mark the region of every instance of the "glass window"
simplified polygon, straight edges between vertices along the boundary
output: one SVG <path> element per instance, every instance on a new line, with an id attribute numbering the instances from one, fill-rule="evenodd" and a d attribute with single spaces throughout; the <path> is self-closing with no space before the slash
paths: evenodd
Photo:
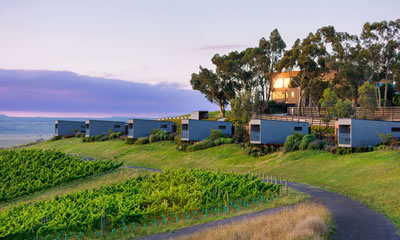
<path id="1" fill-rule="evenodd" d="M 167 125 L 163 124 L 162 126 L 161 124 L 161 128 L 167 128 Z"/>
<path id="2" fill-rule="evenodd" d="M 302 127 L 298 126 L 296 126 L 295 128 L 294 126 L 294 131 L 302 131 Z"/>
<path id="3" fill-rule="evenodd" d="M 182 130 L 188 130 L 188 124 L 183 124 L 182 126 Z"/>
<path id="4" fill-rule="evenodd" d="M 392 130 L 392 132 L 400 132 L 400 127 L 393 127 Z"/>
<path id="5" fill-rule="evenodd" d="M 222 125 L 217 128 L 219 129 L 227 129 L 225 128 L 227 127 Z"/>
<path id="6" fill-rule="evenodd" d="M 120 128 L 122 126 L 118 125 L 114 125 L 114 128 Z"/>

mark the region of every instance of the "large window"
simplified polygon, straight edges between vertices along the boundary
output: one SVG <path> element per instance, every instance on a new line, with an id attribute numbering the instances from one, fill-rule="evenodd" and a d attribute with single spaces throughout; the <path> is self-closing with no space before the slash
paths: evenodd
<path id="1" fill-rule="evenodd" d="M 167 128 L 167 126 L 168 125 L 165 124 L 161 125 L 160 129 L 161 128 Z"/>
<path id="2" fill-rule="evenodd" d="M 182 124 L 182 130 L 188 130 L 188 124 Z"/>
<path id="3" fill-rule="evenodd" d="M 58 128 L 58 124 L 55 124 L 55 128 Z"/>
<path id="4" fill-rule="evenodd" d="M 128 125 L 129 129 L 132 129 L 133 127 L 133 123 L 129 123 Z"/>
<path id="5" fill-rule="evenodd" d="M 114 128 L 121 128 L 121 126 L 119 125 L 114 125 Z"/>
<path id="6" fill-rule="evenodd" d="M 222 125 L 221 125 L 217 128 L 220 129 L 226 129 L 226 126 Z"/>

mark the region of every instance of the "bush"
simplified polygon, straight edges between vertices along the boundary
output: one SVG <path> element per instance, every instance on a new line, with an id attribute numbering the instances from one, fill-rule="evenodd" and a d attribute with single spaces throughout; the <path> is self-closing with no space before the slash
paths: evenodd
<path id="1" fill-rule="evenodd" d="M 149 137 L 140 137 L 136 140 L 135 145 L 143 145 L 149 143 Z"/>
<path id="2" fill-rule="evenodd" d="M 283 148 L 284 152 L 289 152 L 297 150 L 299 150 L 299 147 L 301 142 L 304 135 L 305 134 L 293 133 L 293 135 L 288 136 L 284 144 Z"/>
<path id="3" fill-rule="evenodd" d="M 233 138 L 236 144 L 237 143 L 248 142 L 249 140 L 249 134 L 247 130 L 241 125 L 240 124 L 236 124 L 235 126 L 235 130 L 233 136 Z"/>
<path id="4" fill-rule="evenodd" d="M 132 138 L 130 138 L 126 137 L 125 139 L 125 143 L 131 145 L 135 143 L 136 139 Z"/>
<path id="5" fill-rule="evenodd" d="M 308 145 L 307 149 L 310 150 L 320 150 L 324 149 L 327 144 L 327 143 L 321 140 L 317 139 L 315 140 L 308 144 Z"/>
<path id="6" fill-rule="evenodd" d="M 224 137 L 224 134 L 219 130 L 215 130 L 211 129 L 211 131 L 209 139 L 213 140 L 217 140 L 216 139 Z"/>
<path id="7" fill-rule="evenodd" d="M 160 141 L 160 137 L 157 135 L 150 135 L 149 139 L 149 143 L 152 143 Z"/>
<path id="8" fill-rule="evenodd" d="M 83 132 L 76 132 L 75 135 L 75 137 L 85 137 L 85 133 Z"/>
<path id="9" fill-rule="evenodd" d="M 313 134 L 307 134 L 305 135 L 304 135 L 300 144 L 299 147 L 300 150 L 305 150 L 307 149 L 309 144 L 317 139 L 316 138 Z"/>
<path id="10" fill-rule="evenodd" d="M 171 141 L 175 141 L 175 137 L 178 135 L 175 133 L 170 133 L 168 136 L 167 140 Z"/>
<path id="11" fill-rule="evenodd" d="M 336 154 L 340 155 L 351 154 L 352 152 L 352 148 L 350 148 L 338 147 L 336 151 Z"/>

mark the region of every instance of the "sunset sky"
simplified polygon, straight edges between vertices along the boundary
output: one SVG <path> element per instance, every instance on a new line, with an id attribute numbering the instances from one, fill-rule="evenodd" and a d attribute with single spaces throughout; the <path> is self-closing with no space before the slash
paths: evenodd
<path id="1" fill-rule="evenodd" d="M 179 113 L 200 108 L 212 108 L 200 94 L 195 94 L 191 91 L 189 82 L 191 73 L 198 71 L 199 65 L 210 67 L 210 59 L 216 53 L 222 54 L 235 50 L 242 50 L 248 47 L 256 46 L 260 37 L 266 37 L 277 27 L 289 48 L 296 38 L 302 38 L 322 26 L 333 25 L 339 31 L 346 31 L 353 34 L 359 34 L 364 23 L 370 21 L 392 20 L 399 17 L 400 1 L 396 0 L 350 0 L 322 1 L 318 0 L 292 1 L 217 1 L 213 0 L 193 1 L 188 0 L 176 1 L 70 0 L 66 1 L 54 0 L 1 0 L 0 5 L 0 69 L 11 70 L 47 70 L 68 71 L 87 76 L 111 79 L 107 84 L 113 85 L 112 81 L 121 80 L 152 85 L 149 89 L 158 83 L 171 88 L 187 89 L 190 97 L 183 101 L 191 101 L 191 107 L 164 106 L 165 113 Z M 65 108 L 57 106 L 43 108 L 14 103 L 10 101 L 33 102 L 39 103 L 34 96 L 27 98 L 19 88 L 0 77 L 0 112 L 12 112 L 29 115 L 42 112 L 58 114 L 65 112 L 71 114 L 71 108 L 66 101 Z M 130 114 L 145 115 L 151 113 L 139 109 L 130 111 L 118 108 L 118 114 Z M 142 96 L 142 101 L 152 100 L 165 102 L 164 98 L 152 95 L 150 89 L 148 95 Z M 78 115 L 92 112 L 93 105 L 88 104 L 73 113 Z M 97 114 L 113 114 L 112 108 L 102 108 Z M 5 97 L 4 92 L 13 92 L 13 96 L 20 94 L 20 98 Z M 38 80 L 37 84 L 44 92 L 47 86 Z M 71 94 L 70 89 L 66 88 L 62 94 Z M 62 80 L 53 79 L 63 86 Z M 131 85 L 133 93 L 135 95 L 135 87 Z"/>

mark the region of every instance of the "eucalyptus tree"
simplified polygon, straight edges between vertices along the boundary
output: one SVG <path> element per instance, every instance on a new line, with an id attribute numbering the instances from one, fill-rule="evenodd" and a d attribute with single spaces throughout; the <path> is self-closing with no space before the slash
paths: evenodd
<path id="1" fill-rule="evenodd" d="M 363 47 L 365 50 L 364 54 L 367 62 L 372 71 L 368 79 L 370 81 L 373 79 L 377 81 L 383 78 L 385 81 L 385 88 L 383 100 L 383 106 L 386 106 L 388 100 L 387 95 L 389 81 L 393 82 L 397 76 L 396 77 L 397 65 L 399 60 L 400 48 L 400 19 L 393 21 L 385 21 L 370 23 L 368 22 L 364 24 L 361 35 L 362 43 Z M 380 91 L 377 91 L 377 99 L 378 106 L 382 106 L 381 96 Z"/>
<path id="2" fill-rule="evenodd" d="M 318 30 L 315 34 L 311 33 L 305 38 L 303 40 L 297 39 L 291 49 L 285 52 L 280 62 L 277 67 L 278 71 L 287 70 L 298 69 L 299 73 L 290 80 L 290 87 L 299 88 L 300 90 L 300 96 L 298 104 L 300 114 L 301 108 L 304 102 L 305 96 L 309 96 L 309 100 L 310 106 L 313 101 L 316 106 L 318 104 L 315 99 L 310 98 L 312 95 L 316 95 L 314 91 L 321 91 L 318 89 L 314 89 L 314 86 L 321 83 L 326 77 L 329 72 L 329 70 L 326 64 L 329 59 L 329 54 L 322 40 L 321 32 Z"/>
<path id="3" fill-rule="evenodd" d="M 361 50 L 358 36 L 349 34 L 345 32 L 337 32 L 333 26 L 328 26 L 319 29 L 326 47 L 327 48 L 331 49 L 329 61 L 327 61 L 327 66 L 330 71 L 334 72 L 334 76 L 331 82 L 339 96 L 344 99 L 352 100 L 354 108 L 357 104 L 358 90 L 362 83 L 362 71 L 360 67 L 362 64 L 357 60 Z"/>
<path id="4" fill-rule="evenodd" d="M 229 99 L 233 97 L 233 93 L 234 89 L 231 83 L 227 82 L 217 74 L 213 71 L 206 68 L 200 67 L 199 73 L 194 73 L 192 74 L 190 82 L 194 90 L 197 90 L 204 94 L 207 100 L 218 105 L 220 109 L 220 113 L 222 118 L 226 117 L 225 116 L 225 108 L 229 103 Z"/>

